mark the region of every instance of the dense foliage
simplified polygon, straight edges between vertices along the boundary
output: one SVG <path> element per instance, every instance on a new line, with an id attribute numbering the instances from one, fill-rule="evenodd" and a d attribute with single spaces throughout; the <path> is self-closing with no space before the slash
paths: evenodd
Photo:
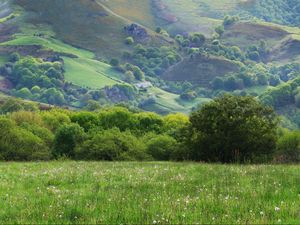
<path id="1" fill-rule="evenodd" d="M 262 0 L 258 1 L 253 1 L 250 8 L 249 6 L 247 10 L 254 16 L 262 19 L 269 22 L 273 22 L 283 24 L 297 26 L 300 24 L 300 2 L 297 0 L 284 0 L 286 1 L 278 0 Z"/>
<path id="2" fill-rule="evenodd" d="M 0 109 L 3 114 L 0 118 L 1 133 L 0 144 L 0 155 L 2 160 L 42 160 L 57 159 L 63 157 L 80 160 L 189 160 L 230 163 L 235 162 L 266 162 L 279 157 L 288 157 L 293 154 L 295 144 L 287 144 L 294 141 L 298 143 L 298 135 L 279 139 L 276 153 L 277 129 L 278 119 L 271 108 L 260 104 L 252 97 L 241 97 L 226 95 L 205 105 L 200 109 L 191 114 L 190 118 L 182 114 L 172 114 L 165 116 L 161 116 L 154 113 L 135 112 L 122 107 L 102 108 L 95 111 L 84 111 L 76 112 L 56 108 L 40 111 L 37 107 L 25 108 L 17 101 L 10 99 L 5 102 Z M 11 105 L 21 105 L 18 107 L 11 107 Z"/>
<path id="3" fill-rule="evenodd" d="M 263 106 L 250 97 L 243 97 L 225 96 L 207 104 L 200 110 L 191 114 L 191 121 L 192 127 L 195 131 L 195 135 L 193 139 L 194 144 L 193 155 L 196 159 L 215 162 L 225 162 L 229 163 L 238 161 L 243 162 L 252 161 L 256 159 L 263 159 L 271 157 L 275 149 L 277 124 L 276 116 L 271 108 Z"/>

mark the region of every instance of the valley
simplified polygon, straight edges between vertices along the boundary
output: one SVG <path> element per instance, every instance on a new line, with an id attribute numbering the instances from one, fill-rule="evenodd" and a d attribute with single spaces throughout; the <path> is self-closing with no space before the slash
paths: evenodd
<path id="1" fill-rule="evenodd" d="M 172 112 L 189 113 L 211 99 L 224 93 L 231 93 L 239 95 L 252 95 L 261 99 L 267 89 L 280 89 L 280 85 L 295 78 L 298 72 L 293 65 L 300 63 L 300 30 L 297 26 L 297 22 L 284 14 L 281 20 L 274 16 L 264 20 L 259 16 L 268 7 L 274 14 L 281 3 L 277 1 L 268 5 L 263 2 L 235 0 L 215 1 L 198 0 L 194 1 L 144 0 L 139 1 L 133 0 L 79 0 L 75 2 L 70 0 L 6 0 L 0 6 L 0 55 L 4 65 L 9 59 L 8 54 L 18 53 L 22 57 L 33 57 L 48 61 L 56 61 L 63 64 L 63 77 L 60 85 L 54 87 L 65 97 L 61 104 L 70 107 L 85 107 L 88 101 L 95 101 L 102 105 L 121 103 L 129 107 L 166 114 Z M 22 88 L 30 90 L 33 86 L 17 86 L 13 83 L 5 90 L 5 94 L 14 95 Z M 278 112 L 285 112 L 284 107 L 297 109 L 295 99 L 284 103 L 278 108 Z M 2 73 L 2 86 L 8 87 L 7 83 L 12 83 L 6 72 Z M 137 84 L 144 81 L 151 83 L 152 88 L 137 88 Z M 287 119 L 297 128 L 298 122 L 286 114 Z M 291 68 L 286 75 L 280 75 L 282 68 Z M 31 100 L 49 103 L 38 97 L 28 97 Z M 281 6 L 287 9 L 290 5 Z M 47 87 L 39 87 L 46 91 Z M 291 98 L 297 95 L 296 91 Z"/>

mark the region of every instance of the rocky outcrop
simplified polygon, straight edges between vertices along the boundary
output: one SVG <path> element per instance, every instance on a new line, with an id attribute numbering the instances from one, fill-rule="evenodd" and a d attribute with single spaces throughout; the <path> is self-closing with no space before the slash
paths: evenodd
<path id="1" fill-rule="evenodd" d="M 144 41 L 149 39 L 151 37 L 148 34 L 146 29 L 142 27 L 137 24 L 134 23 L 130 25 L 124 27 L 125 32 L 129 35 L 133 37 L 135 39 L 140 41 Z"/>

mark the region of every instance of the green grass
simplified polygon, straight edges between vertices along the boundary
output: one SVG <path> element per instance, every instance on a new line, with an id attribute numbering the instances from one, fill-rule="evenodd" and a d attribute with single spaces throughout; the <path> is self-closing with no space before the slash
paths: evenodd
<path id="1" fill-rule="evenodd" d="M 92 52 L 77 48 L 73 47 L 58 40 L 51 38 L 46 38 L 31 36 L 17 35 L 15 39 L 2 43 L 0 45 L 6 46 L 9 45 L 40 45 L 48 49 L 61 53 L 66 53 L 75 55 L 80 58 L 75 58 L 63 57 L 65 64 L 65 69 L 66 71 L 65 76 L 66 80 L 80 86 L 94 88 L 101 88 L 118 83 L 121 77 L 120 73 L 116 71 L 109 65 L 93 59 L 94 55 Z M 0 65 L 1 63 L 1 58 L 0 59 Z"/>
<path id="2" fill-rule="evenodd" d="M 79 57 L 88 58 L 92 58 L 95 56 L 92 52 L 77 48 L 73 47 L 58 40 L 51 38 L 44 38 L 32 36 L 22 35 L 16 35 L 15 39 L 5 42 L 1 43 L 0 45 L 6 46 L 7 45 L 11 45 L 15 46 L 20 45 L 40 45 L 57 52 L 63 53 L 67 53 L 75 55 Z"/>
<path id="3" fill-rule="evenodd" d="M 0 23 L 3 23 L 11 19 L 15 18 L 16 15 L 12 13 L 11 14 L 5 17 L 1 18 L 0 19 Z"/>
<path id="4" fill-rule="evenodd" d="M 185 114 L 189 114 L 192 110 L 192 109 L 210 101 L 212 99 L 204 98 L 200 98 L 200 97 L 192 101 L 183 101 L 180 97 L 179 95 L 168 92 L 156 87 L 151 87 L 153 88 L 148 89 L 148 94 L 153 95 L 156 97 L 156 103 L 151 105 L 146 106 L 144 109 L 148 111 L 152 111 L 156 112 L 160 114 L 164 114 L 180 112 Z"/>
<path id="5" fill-rule="evenodd" d="M 248 166 L 214 165 L 187 163 L 151 163 L 65 162 L 54 162 L 42 163 L 0 163 L 0 170 L 0 223 L 5 224 L 101 224 L 197 224 L 298 224 L 300 220 L 299 194 L 300 190 L 300 166 Z"/>
<path id="6" fill-rule="evenodd" d="M 97 0 L 98 2 L 103 4 L 105 5 L 115 13 L 119 15 L 132 21 L 133 21 L 137 22 L 154 30 L 155 30 L 157 26 L 155 22 L 155 18 L 152 12 L 152 7 L 151 1 L 147 0 L 123 0 L 105 1 Z"/>
<path id="7" fill-rule="evenodd" d="M 72 58 L 64 57 L 65 67 L 66 70 L 65 77 L 66 80 L 80 86 L 87 87 L 95 89 L 98 89 L 118 83 L 117 77 L 119 76 L 119 73 L 115 71 L 108 65 L 104 63 L 94 60 L 79 58 Z"/>
<path id="8" fill-rule="evenodd" d="M 178 95 L 168 92 L 156 87 L 153 87 L 148 90 L 148 93 L 154 95 L 156 98 L 156 103 L 153 111 L 157 111 L 159 108 L 163 108 L 160 110 L 163 110 L 170 113 L 171 112 L 179 112 L 188 113 L 189 111 L 189 109 L 179 104 L 177 100 L 179 99 L 179 95 Z M 147 110 L 152 110 L 151 107 Z"/>

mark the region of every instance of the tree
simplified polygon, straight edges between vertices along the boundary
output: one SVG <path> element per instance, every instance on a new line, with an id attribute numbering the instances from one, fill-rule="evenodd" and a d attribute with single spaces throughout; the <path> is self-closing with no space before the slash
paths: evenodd
<path id="1" fill-rule="evenodd" d="M 57 157 L 64 156 L 72 158 L 76 155 L 75 154 L 74 150 L 77 144 L 81 143 L 84 139 L 84 133 L 85 135 L 83 128 L 81 127 L 77 124 L 71 124 L 69 125 L 64 125 L 59 128 L 56 133 L 54 141 L 54 148 L 53 155 Z"/>
<path id="2" fill-rule="evenodd" d="M 145 145 L 137 138 L 128 131 L 124 132 L 120 132 L 120 130 L 116 128 L 113 129 L 92 133 L 90 137 L 84 142 L 76 148 L 76 156 L 78 159 L 95 160 L 107 160 L 111 161 L 116 160 L 145 160 L 150 159 L 149 155 L 145 152 Z"/>
<path id="3" fill-rule="evenodd" d="M 189 37 L 190 41 L 194 44 L 194 46 L 198 47 L 202 46 L 205 42 L 206 39 L 204 35 L 199 33 L 195 33 L 193 34 Z"/>
<path id="4" fill-rule="evenodd" d="M 126 71 L 125 76 L 125 81 L 129 83 L 132 83 L 135 79 L 135 77 L 132 71 Z"/>
<path id="5" fill-rule="evenodd" d="M 14 122 L 8 119 L 0 118 L 0 158 L 7 160 L 27 161 L 30 160 L 50 160 L 50 153 L 49 149 L 41 138 L 26 130 L 16 126 Z"/>
<path id="6" fill-rule="evenodd" d="M 226 15 L 224 18 L 223 25 L 225 26 L 229 26 L 237 22 L 238 20 L 239 22 L 239 17 L 237 16 L 232 16 Z"/>
<path id="7" fill-rule="evenodd" d="M 193 159 L 214 162 L 232 163 L 233 162 L 243 162 L 269 159 L 272 155 L 276 145 L 276 133 L 278 122 L 276 115 L 270 107 L 263 106 L 252 97 L 243 97 L 226 95 L 203 106 L 203 108 L 193 113 L 190 118 L 192 128 L 194 132 L 192 139 Z"/>
<path id="8" fill-rule="evenodd" d="M 220 36 L 222 36 L 225 31 L 224 26 L 222 25 L 219 26 L 215 28 L 216 33 Z"/>
<path id="9" fill-rule="evenodd" d="M 155 160 L 161 160 L 165 161 L 170 160 L 173 152 L 176 151 L 177 143 L 177 141 L 173 138 L 167 135 L 154 135 L 154 137 L 153 137 L 148 140 L 146 140 L 147 149 L 147 153 L 152 156 Z M 150 137 L 146 136 L 147 139 Z"/>
<path id="10" fill-rule="evenodd" d="M 125 43 L 128 45 L 130 45 L 134 44 L 134 39 L 132 37 L 128 37 L 125 39 Z"/>
<path id="11" fill-rule="evenodd" d="M 115 58 L 112 58 L 110 62 L 110 65 L 114 67 L 120 66 L 119 65 L 119 60 Z"/>
<path id="12" fill-rule="evenodd" d="M 284 162 L 296 162 L 296 163 L 300 161 L 300 133 L 297 131 L 291 132 L 287 131 L 289 132 L 285 132 L 279 139 L 277 145 L 277 161 Z"/>
<path id="13" fill-rule="evenodd" d="M 16 96 L 22 98 L 26 99 L 30 99 L 32 95 L 32 94 L 28 88 L 23 88 L 21 89 L 16 92 Z"/>
<path id="14" fill-rule="evenodd" d="M 16 62 L 20 60 L 20 54 L 17 52 L 12 53 L 9 57 L 9 62 L 15 63 Z"/>
<path id="15" fill-rule="evenodd" d="M 133 73 L 136 79 L 140 81 L 143 81 L 145 78 L 145 76 L 143 72 L 139 67 L 135 66 L 133 68 Z"/>
<path id="16" fill-rule="evenodd" d="M 216 77 L 216 79 L 215 77 L 211 83 L 211 85 L 214 90 L 223 89 L 224 87 L 224 82 L 222 78 L 220 77 Z"/>

